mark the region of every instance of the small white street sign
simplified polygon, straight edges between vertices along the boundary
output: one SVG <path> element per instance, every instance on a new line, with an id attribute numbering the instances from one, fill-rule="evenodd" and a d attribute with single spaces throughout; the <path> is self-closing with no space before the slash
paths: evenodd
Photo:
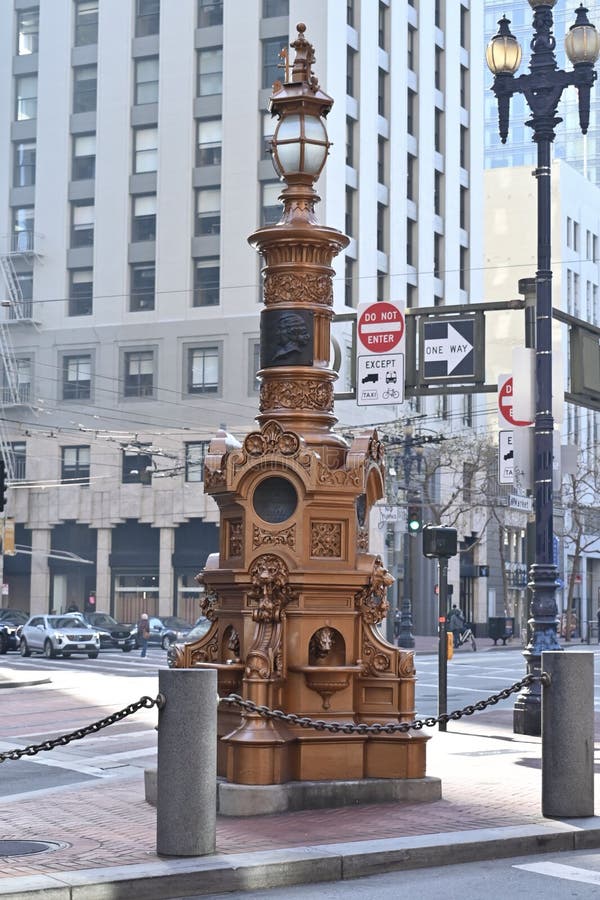
<path id="1" fill-rule="evenodd" d="M 400 353 L 358 355 L 357 384 L 357 405 L 363 406 L 396 404 L 404 402 L 404 354 Z"/>
<path id="2" fill-rule="evenodd" d="M 503 430 L 499 432 L 499 457 L 498 478 L 499 484 L 512 484 L 514 476 L 514 457 L 513 434 L 512 430 Z"/>
<path id="3" fill-rule="evenodd" d="M 519 510 L 530 513 L 533 512 L 533 498 L 519 495 L 509 494 L 509 508 Z"/>

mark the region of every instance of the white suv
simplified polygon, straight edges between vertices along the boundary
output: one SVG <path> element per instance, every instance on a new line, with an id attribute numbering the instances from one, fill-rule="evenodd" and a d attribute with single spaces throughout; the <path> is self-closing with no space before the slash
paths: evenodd
<path id="1" fill-rule="evenodd" d="M 55 658 L 58 654 L 68 659 L 73 653 L 86 654 L 91 659 L 97 659 L 100 645 L 100 639 L 98 631 L 88 625 L 81 617 L 70 615 L 65 616 L 45 615 L 38 615 L 30 618 L 22 627 L 20 639 L 20 652 L 22 656 L 27 657 L 33 652 L 43 653 L 46 658 Z"/>

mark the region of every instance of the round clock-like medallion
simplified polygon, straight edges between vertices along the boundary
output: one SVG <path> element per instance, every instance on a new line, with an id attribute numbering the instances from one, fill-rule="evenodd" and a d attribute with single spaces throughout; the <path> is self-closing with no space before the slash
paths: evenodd
<path id="1" fill-rule="evenodd" d="M 287 479 L 280 477 L 270 477 L 261 482 L 254 492 L 253 501 L 254 512 L 264 521 L 270 524 L 277 524 L 286 520 L 295 512 L 298 501 L 296 489 Z"/>

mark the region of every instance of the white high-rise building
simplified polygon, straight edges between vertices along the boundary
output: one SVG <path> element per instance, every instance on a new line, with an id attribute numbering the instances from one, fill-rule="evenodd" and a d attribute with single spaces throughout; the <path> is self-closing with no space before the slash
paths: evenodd
<path id="1" fill-rule="evenodd" d="M 274 128 L 267 107 L 273 81 L 283 76 L 279 52 L 295 35 L 295 23 L 303 21 L 316 52 L 315 73 L 335 103 L 327 125 L 333 147 L 321 182 L 319 220 L 351 235 L 347 251 L 336 260 L 335 307 L 339 313 L 363 300 L 396 299 L 410 307 L 463 303 L 482 298 L 483 8 L 472 0 L 301 0 L 5 0 L 0 10 L 0 228 L 5 283 L 0 328 L 4 364 L 0 438 L 11 481 L 7 512 L 16 523 L 17 556 L 4 556 L 5 604 L 37 612 L 91 604 L 129 621 L 141 612 L 196 617 L 198 587 L 192 578 L 218 544 L 216 508 L 202 491 L 202 460 L 209 438 L 222 423 L 237 436 L 252 427 L 258 404 L 260 261 L 245 239 L 259 224 L 277 221 L 279 185 L 271 165 L 267 140 Z M 443 419 L 457 407 L 466 426 L 472 423 L 473 405 L 463 397 L 406 404 L 386 413 L 406 416 L 420 410 Z M 343 426 L 375 421 L 378 412 L 344 400 L 335 407 Z M 341 390 L 346 390 L 352 342 L 343 336 Z"/>

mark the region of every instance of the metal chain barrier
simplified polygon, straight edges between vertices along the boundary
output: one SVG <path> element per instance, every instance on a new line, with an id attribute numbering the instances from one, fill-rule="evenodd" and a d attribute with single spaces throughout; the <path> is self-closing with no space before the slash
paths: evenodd
<path id="1" fill-rule="evenodd" d="M 437 724 L 459 719 L 473 714 L 506 699 L 523 688 L 536 682 L 540 682 L 546 686 L 550 685 L 550 677 L 545 673 L 528 675 L 508 688 L 502 690 L 481 701 L 453 712 L 404 723 L 366 724 L 341 723 L 315 719 L 259 705 L 236 694 L 231 694 L 226 697 L 220 697 L 218 702 L 234 705 L 268 719 L 274 719 L 304 728 L 312 728 L 319 731 L 348 734 L 383 734 L 404 733 L 410 730 L 420 730 L 424 727 L 433 727 Z"/>
<path id="2" fill-rule="evenodd" d="M 120 721 L 144 708 L 149 709 L 155 706 L 160 710 L 166 702 L 164 695 L 158 694 L 155 699 L 145 695 L 139 700 L 112 714 L 87 726 L 65 735 L 20 749 L 11 750 L 0 754 L 0 763 L 9 760 L 17 760 L 24 756 L 33 756 L 39 752 L 51 750 L 58 746 L 65 746 L 75 740 L 79 740 L 90 734 L 94 734 L 107 727 Z"/>

